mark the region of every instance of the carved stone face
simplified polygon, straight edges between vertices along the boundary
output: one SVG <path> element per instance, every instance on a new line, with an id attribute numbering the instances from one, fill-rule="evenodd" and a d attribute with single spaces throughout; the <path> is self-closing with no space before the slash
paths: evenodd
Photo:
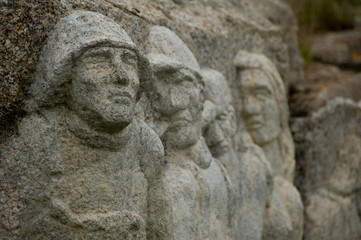
<path id="1" fill-rule="evenodd" d="M 246 127 L 252 138 L 255 143 L 260 146 L 263 146 L 277 138 L 280 132 L 280 110 L 274 95 L 275 93 L 270 82 L 269 76 L 268 76 L 262 71 L 253 69 L 242 72 L 241 77 L 241 84 L 243 92 L 243 110 L 242 114 L 244 118 Z"/>
<path id="2" fill-rule="evenodd" d="M 204 135 L 206 142 L 214 157 L 220 157 L 229 151 L 232 146 L 232 138 L 235 134 L 236 130 L 235 111 L 232 105 L 232 99 L 231 92 L 228 86 L 228 84 L 223 75 L 218 71 L 210 69 L 204 69 L 201 71 L 205 85 L 204 93 L 206 100 L 202 116 Z"/>
<path id="3" fill-rule="evenodd" d="M 200 75 L 194 70 L 189 69 L 181 65 L 171 65 L 173 64 L 160 67 L 154 66 L 156 78 L 154 84 L 154 108 L 160 115 L 161 120 L 167 122 L 168 126 L 166 131 L 161 138 L 166 138 L 168 143 L 172 145 L 173 148 L 184 148 L 197 142 L 201 134 L 201 128 L 200 124 L 202 107 L 200 79 Z"/>
<path id="4" fill-rule="evenodd" d="M 119 131 L 128 125 L 132 120 L 136 102 L 136 96 L 139 86 L 139 81 L 137 63 L 137 56 L 134 50 L 126 48 L 100 46 L 91 48 L 85 52 L 76 60 L 76 64 L 74 68 L 72 83 L 70 88 L 71 106 L 80 117 L 90 125 L 102 131 L 111 132 L 115 132 Z"/>
<path id="5" fill-rule="evenodd" d="M 235 112 L 233 106 L 229 105 L 225 108 L 221 109 L 217 108 L 214 104 L 212 105 L 216 108 L 217 114 L 212 122 L 208 126 L 205 131 L 204 136 L 206 140 L 207 145 L 210 149 L 214 157 L 218 157 L 221 156 L 227 152 L 231 146 L 232 137 L 234 136 L 235 132 Z"/>

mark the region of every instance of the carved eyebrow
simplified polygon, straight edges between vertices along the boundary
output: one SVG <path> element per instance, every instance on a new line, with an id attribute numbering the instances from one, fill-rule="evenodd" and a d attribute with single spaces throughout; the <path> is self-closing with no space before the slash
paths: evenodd
<path id="1" fill-rule="evenodd" d="M 92 48 L 84 52 L 82 56 L 85 57 L 91 57 L 99 55 L 110 54 L 111 54 L 112 49 L 108 47 L 95 47 L 93 48 Z"/>
<path id="2" fill-rule="evenodd" d="M 136 57 L 137 54 L 135 50 L 131 48 L 123 48 L 117 47 L 114 49 L 121 49 L 125 51 L 130 52 L 130 53 L 135 55 Z"/>
<path id="3" fill-rule="evenodd" d="M 254 86 L 252 89 L 252 92 L 266 92 L 266 93 L 271 95 L 273 93 L 269 86 L 265 85 L 256 85 L 258 86 Z"/>

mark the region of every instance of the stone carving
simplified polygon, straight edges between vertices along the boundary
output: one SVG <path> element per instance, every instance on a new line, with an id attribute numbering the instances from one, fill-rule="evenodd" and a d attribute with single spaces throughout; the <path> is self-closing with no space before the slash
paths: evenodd
<path id="1" fill-rule="evenodd" d="M 199 64 L 189 49 L 173 32 L 166 28 L 155 26 L 150 29 L 148 55 L 155 77 L 150 95 L 155 113 L 155 129 L 161 138 L 165 148 L 166 158 L 166 164 L 165 173 L 171 194 L 173 220 L 171 224 L 174 231 L 174 239 L 231 239 L 231 196 L 232 192 L 230 183 L 226 181 L 226 172 L 224 168 L 217 160 L 213 159 L 201 135 L 201 120 L 204 97 L 202 91 L 204 83 L 200 74 Z"/>
<path id="2" fill-rule="evenodd" d="M 305 171 L 304 190 L 305 205 L 306 209 L 305 214 L 305 239 L 343 239 L 348 240 L 361 238 L 361 219 L 360 210 L 358 205 L 361 198 L 361 131 L 360 127 L 361 115 L 361 107 L 350 100 L 346 100 L 339 98 L 329 102 L 325 107 L 324 107 L 315 112 L 309 123 L 310 130 L 307 134 L 312 136 L 312 141 L 307 149 L 311 154 L 307 154 Z M 330 129 L 335 129 L 335 131 L 330 131 Z"/>
<path id="3" fill-rule="evenodd" d="M 0 239 L 232 239 L 262 239 L 289 239 L 298 239 L 302 232 L 302 208 L 293 182 L 294 168 L 293 145 L 287 127 L 287 108 L 281 81 L 274 66 L 257 55 L 242 53 L 237 59 L 238 72 L 232 64 L 235 49 L 245 49 L 263 54 L 273 61 L 287 87 L 302 82 L 303 67 L 296 46 L 295 22 L 289 7 L 279 0 L 241 1 L 216 0 L 192 1 L 92 0 L 0 1 L 1 12 L 0 37 Z M 303 194 L 305 206 L 305 238 L 359 238 L 361 201 L 358 179 L 359 139 L 359 113 L 347 103 L 335 107 L 337 115 L 332 112 L 314 118 L 309 125 L 300 126 L 304 119 L 297 119 L 297 135 L 299 160 L 297 183 Z M 268 102 L 275 111 L 271 111 L 264 130 L 256 131 L 246 123 L 250 118 L 240 96 L 243 88 L 237 85 L 250 75 L 269 85 L 274 92 L 276 103 Z M 147 51 L 154 73 L 142 56 L 139 51 Z M 168 26 L 180 37 L 173 34 L 152 25 Z M 232 114 L 232 99 L 225 82 L 230 83 L 235 110 Z M 320 97 L 334 94 L 335 86 Z M 227 80 L 215 71 L 204 67 L 221 70 Z M 118 96 L 117 87 L 127 86 Z M 173 80 L 169 85 L 163 84 L 163 79 Z M 218 86 L 214 94 L 207 87 Z M 95 13 L 76 10 L 89 9 Z M 203 77 L 205 100 L 203 105 Z M 98 13 L 102 13 L 115 21 L 110 20 Z M 174 120 L 185 118 L 183 123 Z"/>
<path id="4" fill-rule="evenodd" d="M 238 70 L 238 78 L 241 84 L 243 108 L 242 115 L 244 119 L 246 129 L 250 134 L 255 144 L 261 147 L 272 168 L 274 176 L 274 186 L 270 201 L 270 205 L 266 211 L 264 222 L 263 235 L 262 239 L 302 239 L 303 225 L 303 206 L 298 191 L 293 185 L 293 178 L 295 161 L 294 156 L 294 147 L 288 124 L 288 111 L 286 95 L 282 80 L 272 62 L 263 55 L 251 53 L 244 51 L 239 51 L 234 59 L 234 63 Z"/>
<path id="5" fill-rule="evenodd" d="M 21 181 L 23 198 L 25 205 L 19 220 L 20 238 L 39 239 L 170 239 L 171 228 L 166 224 L 170 219 L 168 192 L 164 183 L 163 164 L 164 156 L 162 144 L 154 132 L 143 122 L 134 118 L 135 105 L 151 75 L 149 65 L 125 31 L 112 20 L 100 14 L 86 11 L 75 11 L 59 21 L 50 37 L 39 61 L 35 80 L 30 89 L 30 96 L 26 104 L 28 114 L 20 124 L 19 135 L 3 150 L 2 155 L 19 163 L 24 171 Z"/>
<path id="6" fill-rule="evenodd" d="M 269 165 L 261 149 L 257 146 L 247 141 L 247 134 L 242 127 L 243 123 L 236 124 L 236 118 L 235 111 L 232 105 L 232 94 L 224 77 L 220 72 L 210 69 L 203 69 L 202 74 L 205 84 L 204 92 L 206 99 L 202 116 L 203 120 L 203 134 L 213 156 L 217 158 L 226 168 L 230 176 L 235 195 L 234 206 L 234 212 L 232 228 L 234 239 L 261 239 L 262 233 L 264 211 L 266 207 L 266 201 L 272 189 L 272 178 Z M 237 132 L 237 124 L 240 128 Z"/>

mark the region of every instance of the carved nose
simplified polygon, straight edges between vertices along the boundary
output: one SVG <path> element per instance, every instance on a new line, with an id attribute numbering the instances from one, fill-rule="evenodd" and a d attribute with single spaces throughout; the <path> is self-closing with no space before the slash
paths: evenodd
<path id="1" fill-rule="evenodd" d="M 215 125 L 215 131 L 214 129 L 215 135 L 215 139 L 218 143 L 223 141 L 225 139 L 224 134 L 218 123 L 213 124 Z"/>
<path id="2" fill-rule="evenodd" d="M 215 120 L 209 127 L 206 135 L 210 137 L 206 137 L 207 145 L 211 147 L 223 142 L 224 142 L 225 138 L 222 130 L 219 125 Z"/>
<path id="3" fill-rule="evenodd" d="M 260 112 L 260 106 L 258 101 L 253 97 L 249 97 L 245 99 L 244 107 L 244 111 L 246 115 L 252 115 L 259 114 Z"/>
<path id="4" fill-rule="evenodd" d="M 173 86 L 170 90 L 170 101 L 171 107 L 175 110 L 180 110 L 185 109 L 188 103 L 187 96 L 184 95 L 178 88 L 174 87 Z"/>
<path id="5" fill-rule="evenodd" d="M 129 79 L 124 71 L 123 71 L 121 66 L 119 66 L 115 65 L 114 68 L 113 75 L 113 79 L 116 84 L 118 84 L 125 85 L 129 83 Z"/>

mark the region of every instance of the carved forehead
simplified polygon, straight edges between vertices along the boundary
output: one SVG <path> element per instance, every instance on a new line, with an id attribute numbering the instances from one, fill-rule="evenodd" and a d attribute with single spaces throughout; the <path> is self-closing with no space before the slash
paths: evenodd
<path id="1" fill-rule="evenodd" d="M 137 51 L 134 48 L 125 46 L 120 47 L 116 46 L 98 45 L 96 46 L 94 46 L 85 50 L 80 54 L 76 60 L 88 57 L 95 57 L 107 54 L 110 54 L 111 56 L 115 55 L 120 54 L 124 51 L 133 55 L 137 55 Z"/>
<path id="2" fill-rule="evenodd" d="M 190 69 L 194 69 L 199 72 L 200 68 L 198 62 L 193 54 L 185 44 L 174 32 L 167 28 L 159 26 L 153 26 L 150 30 L 148 38 L 149 45 L 148 48 L 148 54 L 156 54 L 165 56 L 178 62 L 186 66 Z"/>
<path id="3" fill-rule="evenodd" d="M 147 55 L 147 57 L 151 65 L 153 72 L 157 75 L 161 75 L 164 77 L 170 76 L 175 73 L 182 74 L 183 77 L 189 76 L 193 78 L 195 82 L 196 83 L 200 83 L 201 85 L 205 85 L 204 84 L 201 74 L 196 69 L 192 68 L 191 68 L 175 59 L 167 56 L 163 54 L 152 54 L 152 53 Z M 179 79 L 174 79 L 170 78 L 166 80 L 169 82 L 175 81 L 184 80 L 186 80 L 181 78 Z"/>
<path id="4" fill-rule="evenodd" d="M 136 50 L 137 48 L 128 35 L 118 24 L 111 19 L 101 14 L 87 11 L 73 11 L 68 15 L 61 19 L 55 27 L 44 48 L 38 63 L 37 70 L 34 83 L 30 87 L 30 97 L 26 107 L 27 111 L 32 111 L 42 106 L 54 105 L 53 101 L 61 101 L 54 97 L 57 93 L 62 85 L 70 80 L 69 74 L 74 60 L 85 51 L 99 45 L 103 45 L 115 47 L 124 47 Z"/>
<path id="5" fill-rule="evenodd" d="M 219 106 L 221 107 L 225 107 L 225 105 L 229 105 L 232 101 L 232 97 L 231 92 L 228 86 L 228 84 L 224 76 L 219 72 L 215 70 L 211 69 L 202 69 L 201 73 L 204 81 L 205 83 L 204 93 L 206 98 L 207 99 L 215 103 Z"/>
<path id="6" fill-rule="evenodd" d="M 241 74 L 241 85 L 244 91 L 245 90 L 251 90 L 262 89 L 266 90 L 270 92 L 273 92 L 273 86 L 271 82 L 272 80 L 270 76 L 263 71 L 262 71 L 258 69 L 247 69 L 249 70 L 244 70 Z"/>

